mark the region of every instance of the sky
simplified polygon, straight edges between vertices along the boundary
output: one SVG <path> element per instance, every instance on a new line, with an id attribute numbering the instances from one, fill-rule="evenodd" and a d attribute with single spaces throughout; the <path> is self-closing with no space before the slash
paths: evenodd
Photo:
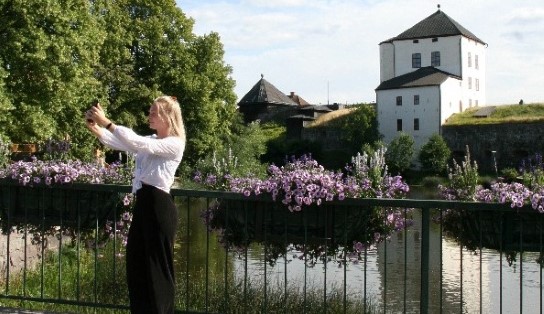
<path id="1" fill-rule="evenodd" d="M 235 92 L 239 100 L 260 80 L 261 75 L 285 94 L 293 92 L 312 104 L 343 103 L 349 104 L 375 101 L 375 89 L 379 84 L 379 43 L 396 36 L 437 11 L 437 5 L 445 13 L 489 45 L 486 50 L 487 105 L 517 104 L 522 98 L 525 103 L 544 103 L 544 0 L 445 0 L 439 1 L 417 0 L 176 0 L 177 5 L 189 17 L 193 18 L 195 22 L 193 33 L 200 36 L 214 31 L 219 34 L 225 51 L 224 62 L 232 67 L 232 77 L 236 82 Z"/>

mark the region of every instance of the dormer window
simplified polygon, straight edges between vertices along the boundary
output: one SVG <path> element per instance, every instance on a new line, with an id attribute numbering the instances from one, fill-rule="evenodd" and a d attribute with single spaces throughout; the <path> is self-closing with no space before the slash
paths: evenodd
<path id="1" fill-rule="evenodd" d="M 420 68 L 421 66 L 421 53 L 413 53 L 412 56 L 412 68 Z"/>
<path id="2" fill-rule="evenodd" d="M 414 39 L 413 42 L 413 43 L 417 43 L 415 44 L 419 43 L 419 40 L 418 39 Z"/>

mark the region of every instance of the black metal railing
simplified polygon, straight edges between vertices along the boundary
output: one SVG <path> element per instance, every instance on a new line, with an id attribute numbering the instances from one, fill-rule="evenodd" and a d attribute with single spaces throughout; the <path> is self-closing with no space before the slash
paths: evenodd
<path id="1" fill-rule="evenodd" d="M 542 313 L 542 252 L 544 247 L 541 215 L 528 207 L 513 209 L 508 205 L 434 200 L 384 199 L 348 199 L 330 202 L 291 213 L 279 202 L 273 202 L 269 196 L 250 197 L 228 192 L 172 189 L 181 216 L 175 252 L 178 312 L 205 313 L 271 312 L 338 313 L 402 313 L 529 312 L 539 308 Z M 3 181 L 0 185 L 0 221 L 3 233 L 0 242 L 0 305 L 68 311 L 82 311 L 97 308 L 114 312 L 128 310 L 123 257 L 123 196 L 131 191 L 129 186 L 89 185 L 77 184 L 48 187 L 24 187 Z M 400 229 L 390 233 L 388 228 Z M 105 226 L 119 226 L 110 230 Z"/>

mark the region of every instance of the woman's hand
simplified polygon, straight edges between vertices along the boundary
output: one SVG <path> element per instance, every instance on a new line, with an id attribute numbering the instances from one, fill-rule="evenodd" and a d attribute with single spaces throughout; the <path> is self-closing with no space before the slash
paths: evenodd
<path id="1" fill-rule="evenodd" d="M 95 104 L 97 105 L 91 107 L 86 113 L 86 119 L 91 120 L 96 124 L 99 126 L 104 127 L 108 125 L 111 121 L 105 116 L 105 113 L 103 109 L 99 103 Z"/>
<path id="2" fill-rule="evenodd" d="M 96 123 L 92 120 L 88 119 L 86 119 L 86 125 L 89 130 L 97 137 L 100 138 L 102 134 L 103 131 L 101 127 Z"/>

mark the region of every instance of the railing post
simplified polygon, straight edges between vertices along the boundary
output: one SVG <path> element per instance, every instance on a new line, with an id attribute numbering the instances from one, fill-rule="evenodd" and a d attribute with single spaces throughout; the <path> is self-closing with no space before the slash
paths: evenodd
<path id="1" fill-rule="evenodd" d="M 422 210 L 421 225 L 422 223 L 421 240 L 421 283 L 420 312 L 422 314 L 427 314 L 429 306 L 429 264 L 430 246 L 429 242 L 430 228 L 430 211 L 428 207 L 423 207 Z"/>

